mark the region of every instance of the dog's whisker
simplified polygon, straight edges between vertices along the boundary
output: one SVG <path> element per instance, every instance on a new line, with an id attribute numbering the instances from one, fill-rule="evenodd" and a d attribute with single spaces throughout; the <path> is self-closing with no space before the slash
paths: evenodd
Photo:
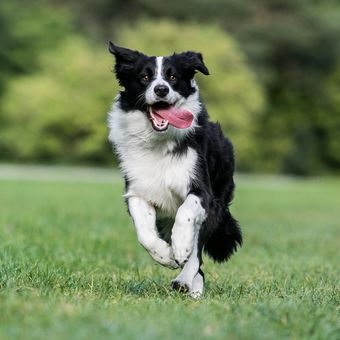
<path id="1" fill-rule="evenodd" d="M 145 97 L 143 92 L 142 94 L 138 95 L 136 99 L 136 103 L 135 105 L 137 106 L 145 104 Z"/>

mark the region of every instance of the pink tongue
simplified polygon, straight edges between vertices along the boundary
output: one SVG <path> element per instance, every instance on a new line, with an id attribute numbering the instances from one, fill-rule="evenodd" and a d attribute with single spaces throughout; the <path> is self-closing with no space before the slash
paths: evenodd
<path id="1" fill-rule="evenodd" d="M 165 119 L 169 121 L 170 124 L 178 128 L 189 128 L 193 120 L 193 114 L 189 111 L 178 109 L 174 107 L 172 107 L 168 109 L 161 109 L 153 112 Z"/>

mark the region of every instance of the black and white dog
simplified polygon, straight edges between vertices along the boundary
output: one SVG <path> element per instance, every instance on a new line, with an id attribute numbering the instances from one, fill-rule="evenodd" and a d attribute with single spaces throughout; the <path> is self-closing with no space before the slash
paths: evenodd
<path id="1" fill-rule="evenodd" d="M 232 144 L 222 133 L 220 125 L 208 121 L 208 115 L 200 99 L 198 87 L 194 79 L 197 70 L 208 76 L 209 72 L 200 53 L 187 52 L 165 57 L 147 56 L 139 52 L 116 46 L 110 42 L 109 50 L 116 58 L 115 72 L 120 85 L 124 88 L 117 97 L 109 114 L 110 141 L 113 145 L 120 161 L 120 166 L 125 178 L 126 189 L 125 196 L 130 214 L 135 226 L 139 242 L 157 262 L 172 269 L 181 268 L 181 272 L 172 282 L 172 288 L 187 293 L 194 297 L 198 297 L 203 293 L 204 275 L 201 269 L 203 250 L 217 262 L 226 261 L 242 242 L 242 235 L 238 224 L 229 211 L 234 189 L 233 175 L 234 169 L 234 157 Z"/>

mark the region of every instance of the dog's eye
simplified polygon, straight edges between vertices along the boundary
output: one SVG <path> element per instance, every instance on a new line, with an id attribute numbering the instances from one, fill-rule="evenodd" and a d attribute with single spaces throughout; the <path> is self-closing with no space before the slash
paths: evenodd
<path id="1" fill-rule="evenodd" d="M 169 78 L 171 81 L 175 81 L 176 80 L 176 76 L 172 75 L 171 74 Z"/>
<path id="2" fill-rule="evenodd" d="M 145 81 L 149 81 L 149 76 L 147 75 L 145 75 L 141 78 Z"/>

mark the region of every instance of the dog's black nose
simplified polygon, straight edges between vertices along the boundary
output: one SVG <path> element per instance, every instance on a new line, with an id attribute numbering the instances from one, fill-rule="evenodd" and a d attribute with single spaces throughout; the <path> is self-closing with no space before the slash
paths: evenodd
<path id="1" fill-rule="evenodd" d="M 156 87 L 155 85 L 154 91 L 158 97 L 165 97 L 169 92 L 169 87 L 165 85 L 157 85 Z"/>

